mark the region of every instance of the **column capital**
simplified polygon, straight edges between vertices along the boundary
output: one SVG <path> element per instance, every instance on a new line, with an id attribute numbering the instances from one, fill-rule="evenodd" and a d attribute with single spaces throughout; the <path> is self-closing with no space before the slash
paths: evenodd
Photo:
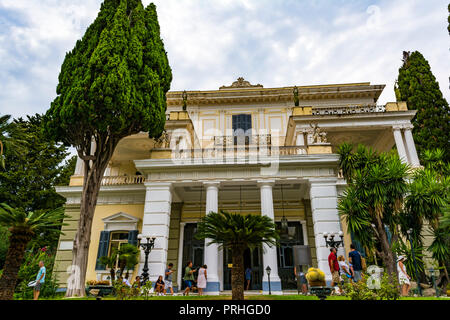
<path id="1" fill-rule="evenodd" d="M 173 184 L 170 182 L 157 182 L 147 181 L 143 183 L 145 184 L 146 189 L 152 188 L 159 189 L 170 189 L 171 192 L 173 188 Z"/>
<path id="2" fill-rule="evenodd" d="M 275 184 L 275 180 L 271 179 L 267 179 L 269 180 L 258 180 L 257 182 L 257 186 L 260 187 L 268 186 L 273 187 Z"/>
<path id="3" fill-rule="evenodd" d="M 204 181 L 202 184 L 207 188 L 213 187 L 218 188 L 220 187 L 220 182 L 218 181 Z"/>
<path id="4" fill-rule="evenodd" d="M 406 130 L 411 130 L 415 127 L 410 123 L 408 124 L 403 125 L 403 129 Z"/>

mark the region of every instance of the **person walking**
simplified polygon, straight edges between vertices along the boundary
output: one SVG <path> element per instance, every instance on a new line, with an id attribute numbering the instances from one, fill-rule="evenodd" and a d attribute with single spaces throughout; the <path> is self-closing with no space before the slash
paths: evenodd
<path id="1" fill-rule="evenodd" d="M 173 288 L 173 272 L 172 267 L 173 269 L 173 263 L 169 263 L 167 269 L 166 267 L 165 272 L 164 283 L 165 281 L 164 296 L 169 288 L 172 296 L 174 295 Z"/>
<path id="2" fill-rule="evenodd" d="M 198 293 L 200 296 L 203 295 L 203 289 L 205 289 L 207 285 L 207 265 L 205 264 L 198 270 L 197 285 Z"/>
<path id="3" fill-rule="evenodd" d="M 250 289 L 250 285 L 252 276 L 252 269 L 249 267 L 247 267 L 245 271 L 246 290 L 248 291 Z"/>
<path id="4" fill-rule="evenodd" d="M 332 276 L 332 280 L 331 285 L 333 287 L 337 286 L 340 282 L 339 270 L 339 266 L 338 261 L 336 255 L 337 249 L 333 247 L 334 248 L 330 248 L 330 253 L 328 257 L 328 261 L 330 270 Z"/>
<path id="5" fill-rule="evenodd" d="M 43 261 L 39 261 L 39 266 L 40 268 L 36 278 L 36 283 L 33 290 L 34 298 L 34 300 L 38 300 L 40 292 L 42 285 L 45 281 L 46 269 Z"/>
<path id="6" fill-rule="evenodd" d="M 186 264 L 185 270 L 184 279 L 186 287 L 184 293 L 183 291 L 183 295 L 189 296 L 189 292 L 192 287 L 194 280 L 194 272 L 198 271 L 196 269 L 192 269 L 192 261 L 188 261 L 187 266 Z"/>
<path id="7" fill-rule="evenodd" d="M 302 269 L 302 266 L 299 266 L 299 268 L 297 271 L 297 266 L 294 266 L 294 274 L 297 279 L 299 282 L 301 289 L 303 295 L 306 295 L 308 291 L 307 285 L 307 281 L 306 276 Z"/>
<path id="8" fill-rule="evenodd" d="M 350 250 L 349 256 L 349 260 L 353 267 L 353 279 L 356 283 L 357 282 L 361 280 L 362 272 L 362 259 L 361 255 L 356 249 L 355 245 L 352 243 L 350 246 L 351 252 Z"/>
<path id="9" fill-rule="evenodd" d="M 397 260 L 397 269 L 398 273 L 399 283 L 401 286 L 401 292 L 402 296 L 408 296 L 411 284 L 410 283 L 410 276 L 407 274 L 406 269 L 404 265 L 404 261 L 407 259 L 404 256 L 400 255 Z"/>

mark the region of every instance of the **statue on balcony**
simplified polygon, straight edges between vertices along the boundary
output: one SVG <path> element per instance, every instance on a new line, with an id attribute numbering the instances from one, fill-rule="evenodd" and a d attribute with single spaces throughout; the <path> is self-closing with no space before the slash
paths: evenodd
<path id="1" fill-rule="evenodd" d="M 312 142 L 314 144 L 319 144 L 328 143 L 326 133 L 319 128 L 318 124 L 313 125 L 310 123 L 311 130 Z"/>
<path id="2" fill-rule="evenodd" d="M 299 99 L 298 90 L 297 86 L 294 86 L 293 90 L 294 100 L 294 104 L 295 106 L 299 106 Z"/>
<path id="3" fill-rule="evenodd" d="M 156 139 L 154 148 L 169 148 L 170 146 L 170 142 L 171 138 L 170 134 L 166 131 L 163 131 L 163 132 L 159 138 L 157 139 Z"/>
<path id="4" fill-rule="evenodd" d="M 182 94 L 182 110 L 185 111 L 187 110 L 187 93 L 185 89 Z"/>

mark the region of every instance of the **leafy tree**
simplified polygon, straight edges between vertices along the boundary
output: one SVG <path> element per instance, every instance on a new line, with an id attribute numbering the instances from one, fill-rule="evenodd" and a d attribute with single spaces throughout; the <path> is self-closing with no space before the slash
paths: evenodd
<path id="1" fill-rule="evenodd" d="M 439 85 L 431 71 L 430 65 L 420 52 L 414 51 L 413 53 L 407 52 L 403 52 L 403 64 L 399 70 L 399 74 L 395 86 L 395 90 L 397 101 L 407 101 L 409 109 L 417 110 L 417 113 L 412 122 L 414 126 L 413 134 L 419 155 L 422 160 L 424 150 L 439 148 L 443 150 L 450 150 L 450 111 L 448 103 L 443 96 L 439 88 Z M 446 152 L 445 161 L 450 163 L 450 153 Z"/>
<path id="2" fill-rule="evenodd" d="M 344 143 L 337 148 L 340 156 L 340 166 L 347 181 L 348 188 L 340 198 L 338 204 L 338 212 L 345 218 L 349 229 L 362 244 L 374 249 L 381 258 L 391 278 L 397 278 L 397 270 L 392 245 L 398 241 L 399 233 L 397 225 L 399 216 L 401 215 L 404 195 L 407 190 L 408 165 L 401 162 L 398 156 L 394 153 L 378 153 L 360 144 L 353 153 L 353 145 Z M 393 236 L 389 242 L 387 226 Z M 376 249 L 375 242 L 380 245 L 381 250 Z"/>
<path id="3" fill-rule="evenodd" d="M 232 296 L 233 300 L 244 300 L 244 251 L 248 248 L 253 249 L 265 244 L 271 247 L 277 244 L 279 237 L 276 227 L 272 220 L 266 216 L 233 214 L 221 210 L 220 213 L 210 213 L 205 216 L 198 225 L 196 238 L 201 239 L 210 239 L 207 245 L 216 244 L 225 249 L 231 249 L 233 267 L 231 272 Z"/>
<path id="4" fill-rule="evenodd" d="M 42 115 L 36 114 L 25 119 L 20 118 L 8 123 L 8 137 L 4 154 L 5 170 L 0 170 L 0 203 L 4 202 L 17 209 L 21 209 L 27 212 L 31 211 L 36 212 L 52 210 L 64 205 L 65 199 L 55 192 L 55 185 L 63 184 L 67 185 L 71 174 L 73 174 L 76 156 L 64 161 L 68 155 L 67 148 L 43 134 L 42 125 Z M 52 248 L 57 247 L 58 233 L 48 232 L 41 236 L 37 236 L 30 242 L 29 247 L 41 248 L 45 246 Z M 0 268 L 4 263 L 8 244 L 8 230 L 2 228 L 0 239 Z M 25 138 L 27 143 L 18 143 Z"/>
<path id="5" fill-rule="evenodd" d="M 27 213 L 21 209 L 14 209 L 4 203 L 0 205 L 0 225 L 9 229 L 11 235 L 9 241 L 10 244 L 8 250 L 2 276 L 0 279 L 0 300 L 12 300 L 17 280 L 18 273 L 21 266 L 27 245 L 36 235 L 43 231 L 54 230 L 59 231 L 55 227 L 61 226 L 61 222 L 64 217 L 64 212 L 61 207 L 51 211 L 46 211 L 42 213 L 36 211 Z"/>
<path id="6" fill-rule="evenodd" d="M 118 251 L 119 269 L 120 276 L 122 276 L 125 269 L 127 269 L 126 277 L 127 275 L 128 277 L 129 270 L 133 269 L 138 262 L 139 262 L 139 258 L 140 252 L 138 247 L 131 244 L 122 244 L 119 249 Z"/>
<path id="7" fill-rule="evenodd" d="M 6 152 L 17 155 L 21 153 L 27 144 L 27 138 L 26 134 L 22 131 L 17 126 L 10 122 L 11 116 L 9 115 L 0 116 L 0 166 L 5 170 L 5 156 Z"/>
<path id="8" fill-rule="evenodd" d="M 151 4 L 144 8 L 140 0 L 105 0 L 96 19 L 87 29 L 82 39 L 78 41 L 72 51 L 68 52 L 62 65 L 57 88 L 57 95 L 46 115 L 46 129 L 51 136 L 69 146 L 75 147 L 84 164 L 84 176 L 81 203 L 81 214 L 73 248 L 74 281 L 69 283 L 66 296 L 85 296 L 84 288 L 92 221 L 102 177 L 117 144 L 124 137 L 144 131 L 152 138 L 158 138 L 162 133 L 165 122 L 166 99 L 165 94 L 170 88 L 172 75 L 160 33 L 155 4 Z"/>

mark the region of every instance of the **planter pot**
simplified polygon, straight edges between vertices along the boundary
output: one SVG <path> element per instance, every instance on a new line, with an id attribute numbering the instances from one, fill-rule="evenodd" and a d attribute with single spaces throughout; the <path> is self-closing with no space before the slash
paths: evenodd
<path id="1" fill-rule="evenodd" d="M 92 290 L 99 290 L 97 296 L 105 296 L 113 294 L 114 289 L 113 286 L 105 285 L 95 285 L 91 286 L 87 286 L 86 289 L 86 295 L 93 295 L 89 292 Z"/>

